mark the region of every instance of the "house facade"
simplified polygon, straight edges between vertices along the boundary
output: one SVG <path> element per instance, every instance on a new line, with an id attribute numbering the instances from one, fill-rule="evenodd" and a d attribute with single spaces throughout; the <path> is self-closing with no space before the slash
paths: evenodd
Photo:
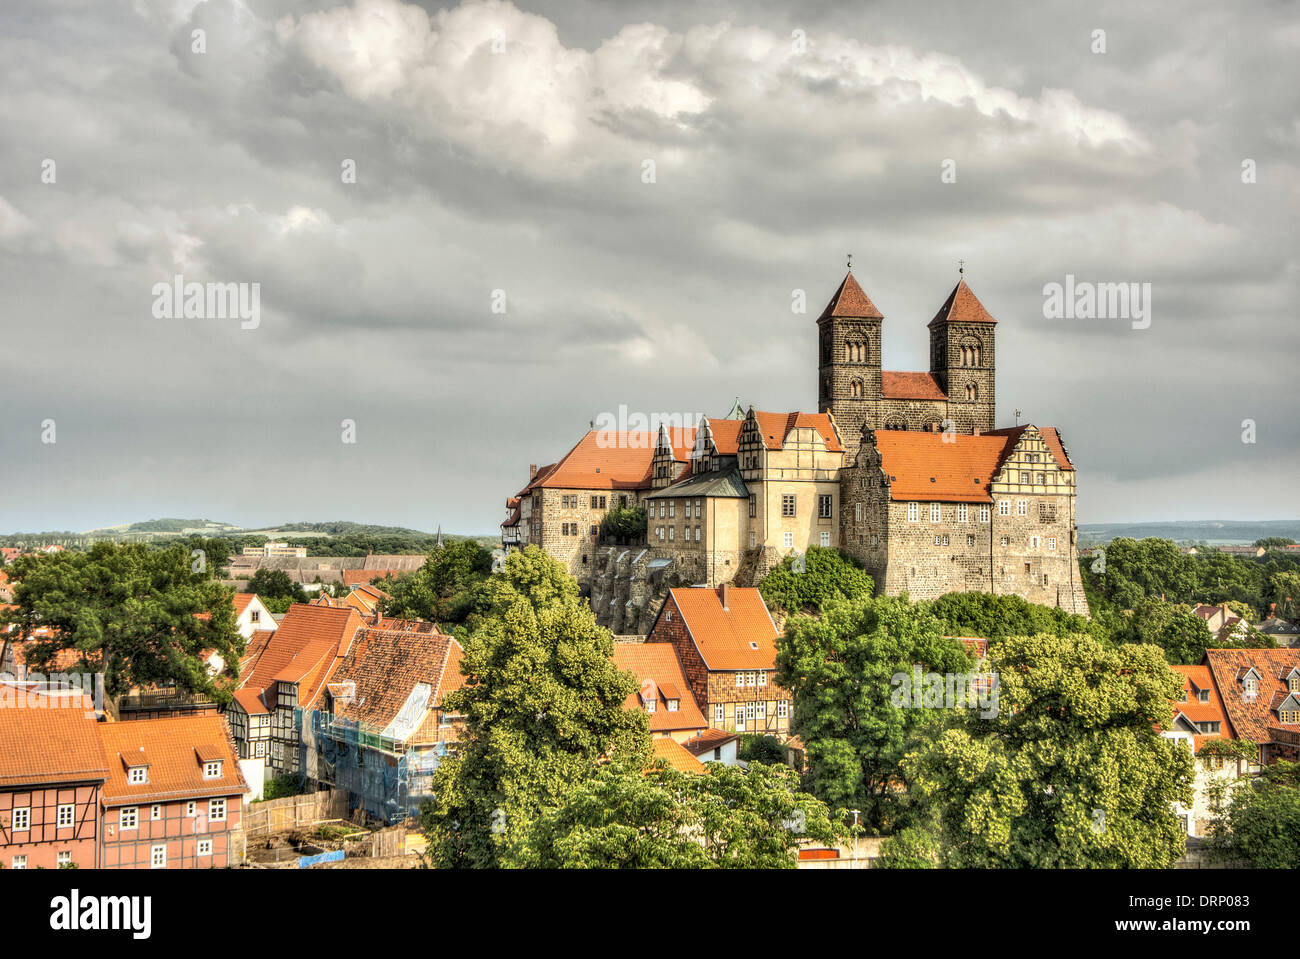
<path id="1" fill-rule="evenodd" d="M 777 629 L 757 589 L 735 587 L 725 584 L 716 588 L 703 587 L 677 588 L 670 590 L 646 638 L 646 644 L 663 643 L 673 646 L 695 701 L 700 704 L 709 727 L 727 732 L 768 734 L 783 738 L 788 736 L 792 694 L 775 683 Z"/>
<path id="2" fill-rule="evenodd" d="M 99 737 L 93 704 L 79 694 L 46 693 L 26 683 L 0 684 L 0 869 L 98 868 L 101 794 L 110 769 Z"/>
<path id="3" fill-rule="evenodd" d="M 220 868 L 237 863 L 242 855 L 241 817 L 248 789 L 224 720 L 218 714 L 101 724 L 99 731 L 109 763 L 109 776 L 102 793 L 103 820 L 101 828 L 103 868 L 152 869 Z"/>

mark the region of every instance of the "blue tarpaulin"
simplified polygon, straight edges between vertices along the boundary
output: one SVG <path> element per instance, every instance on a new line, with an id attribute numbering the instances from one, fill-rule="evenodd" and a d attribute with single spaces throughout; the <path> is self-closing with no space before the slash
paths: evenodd
<path id="1" fill-rule="evenodd" d="M 299 868 L 306 868 L 319 863 L 326 862 L 342 861 L 345 857 L 345 852 L 342 850 L 327 852 L 312 856 L 299 857 L 298 862 Z"/>

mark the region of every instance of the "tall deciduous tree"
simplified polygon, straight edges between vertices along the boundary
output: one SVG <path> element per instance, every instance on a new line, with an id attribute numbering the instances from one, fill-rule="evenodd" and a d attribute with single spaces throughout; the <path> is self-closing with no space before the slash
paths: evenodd
<path id="1" fill-rule="evenodd" d="M 505 864 L 519 867 L 568 868 L 794 868 L 798 843 L 802 838 L 833 843 L 843 832 L 832 825 L 826 805 L 799 790 L 797 776 L 784 765 L 752 764 L 747 771 L 712 763 L 704 775 L 680 773 L 661 761 L 648 771 L 632 761 L 604 766 L 592 777 L 568 790 L 559 806 L 543 812 L 505 856 Z"/>
<path id="2" fill-rule="evenodd" d="M 381 601 L 384 614 L 398 618 L 430 620 L 446 626 L 462 625 L 473 610 L 472 591 L 488 578 L 492 565 L 492 553 L 472 540 L 461 540 L 433 550 L 420 569 L 411 574 L 381 585 L 390 597 Z"/>
<path id="3" fill-rule="evenodd" d="M 998 714 L 986 719 L 971 711 L 955 711 L 950 727 L 910 754 L 905 762 L 913 785 L 938 826 L 941 862 L 952 867 L 1090 867 L 1167 868 L 1183 853 L 1185 835 L 1171 804 L 1192 802 L 1192 751 L 1154 731 L 1157 724 L 1167 728 L 1171 718 L 1170 701 L 1181 694 L 1181 678 L 1168 668 L 1161 650 L 1153 645 L 1124 644 L 1111 648 L 1087 636 L 1012 638 L 989 651 L 990 664 L 1000 677 Z"/>
<path id="4" fill-rule="evenodd" d="M 22 640 L 39 628 L 51 629 L 53 637 L 29 642 L 25 657 L 29 668 L 46 673 L 62 650 L 74 651 L 83 666 L 105 672 L 106 692 L 115 696 L 137 685 L 175 686 L 180 689 L 228 701 L 234 671 L 245 644 L 237 629 L 230 589 L 194 569 L 188 546 L 152 550 L 145 546 L 96 543 L 88 552 L 23 555 L 6 570 L 16 584 L 13 590 L 14 609 L 0 616 L 0 623 L 16 623 Z M 227 664 L 222 675 L 211 677 L 200 653 L 214 649 Z"/>
<path id="5" fill-rule="evenodd" d="M 643 712 L 624 710 L 625 699 L 639 687 L 635 676 L 613 666 L 613 636 L 597 625 L 589 608 L 578 600 L 577 585 L 556 561 L 534 547 L 511 555 L 483 589 L 483 619 L 467 639 L 461 668 L 467 680 L 463 688 L 447 697 L 446 708 L 466 716 L 466 731 L 455 754 L 440 764 L 431 787 L 435 796 L 422 815 L 433 865 L 483 867 L 498 865 L 506 849 L 521 839 L 541 810 L 560 805 L 567 788 L 591 776 L 600 761 L 628 756 L 643 762 L 648 754 L 648 722 Z"/>
<path id="6" fill-rule="evenodd" d="M 820 617 L 797 616 L 788 621 L 785 635 L 778 640 L 777 681 L 794 695 L 791 731 L 805 740 L 809 788 L 835 810 L 859 809 L 864 825 L 877 830 L 897 825 L 904 798 L 905 776 L 900 763 L 918 726 L 935 718 L 935 709 L 894 705 L 895 676 L 912 674 L 914 664 L 938 673 L 969 673 L 974 665 L 959 641 L 944 636 L 940 622 L 923 606 L 909 604 L 906 597 L 828 601 Z"/>

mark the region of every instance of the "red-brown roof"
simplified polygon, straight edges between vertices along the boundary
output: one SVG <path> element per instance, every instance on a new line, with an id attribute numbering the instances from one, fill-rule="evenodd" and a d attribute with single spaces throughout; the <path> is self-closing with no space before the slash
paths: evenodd
<path id="1" fill-rule="evenodd" d="M 241 592 L 235 592 L 233 599 L 234 609 L 237 617 L 242 615 L 252 600 L 256 595 L 255 593 Z"/>
<path id="2" fill-rule="evenodd" d="M 734 420 L 709 418 L 708 424 L 713 441 L 719 455 L 736 455 L 738 452 L 740 436 L 744 425 L 744 420 Z"/>
<path id="3" fill-rule="evenodd" d="M 795 429 L 811 428 L 819 432 L 829 451 L 843 451 L 833 420 L 825 413 L 812 414 L 799 412 L 783 413 L 755 411 L 754 414 L 766 448 L 771 449 L 780 449 L 784 446 L 787 436 Z"/>
<path id="4" fill-rule="evenodd" d="M 881 376 L 882 396 L 887 399 L 935 400 L 944 401 L 948 398 L 933 375 L 927 372 L 910 372 L 882 371 Z"/>
<path id="5" fill-rule="evenodd" d="M 708 670 L 775 670 L 777 630 L 758 590 L 754 588 L 728 588 L 728 608 L 724 610 L 720 598 L 721 588 L 691 587 L 670 590 L 670 594 Z"/>
<path id="6" fill-rule="evenodd" d="M 61 783 L 103 781 L 109 774 L 108 763 L 98 734 L 93 705 L 88 698 L 77 696 L 47 696 L 31 692 L 22 684 L 0 686 L 0 695 L 7 698 L 0 707 L 0 787 Z"/>
<path id="7" fill-rule="evenodd" d="M 652 741 L 653 758 L 658 759 L 664 759 L 670 767 L 684 773 L 697 774 L 702 774 L 707 771 L 704 765 L 684 747 L 670 738 L 657 738 Z"/>
<path id="8" fill-rule="evenodd" d="M 329 665 L 337 655 L 341 655 L 361 624 L 361 618 L 355 609 L 309 604 L 294 604 L 269 639 L 241 688 L 261 691 L 270 687 L 281 673 L 299 677 L 299 702 L 310 703 L 320 685 L 328 677 Z M 322 650 L 330 650 L 329 658 L 325 659 Z"/>
<path id="9" fill-rule="evenodd" d="M 944 322 L 955 323 L 980 323 L 995 324 L 996 322 L 972 292 L 963 277 L 958 283 L 928 325 L 933 326 Z"/>
<path id="10" fill-rule="evenodd" d="M 405 570 L 379 569 L 351 569 L 342 571 L 342 579 L 344 586 L 348 587 L 360 585 L 367 585 L 390 576 L 394 578 L 405 574 Z"/>
<path id="11" fill-rule="evenodd" d="M 1174 719 L 1181 713 L 1191 723 L 1219 721 L 1221 731 L 1217 734 L 1193 734 L 1194 749 L 1198 750 L 1206 740 L 1228 738 L 1232 727 L 1225 712 L 1208 665 L 1172 665 L 1171 669 L 1181 674 L 1183 678 L 1184 700 L 1172 702 Z M 1206 690 L 1210 696 L 1207 702 L 1200 702 L 1198 690 Z"/>
<path id="12" fill-rule="evenodd" d="M 156 801 L 238 795 L 248 791 L 223 716 L 207 715 L 138 720 L 100 724 L 99 731 L 111 772 L 102 790 L 106 805 L 141 804 Z M 150 760 L 146 784 L 128 783 L 127 767 L 134 763 L 143 748 Z M 210 779 L 203 778 L 203 762 L 221 760 L 221 776 Z"/>
<path id="13" fill-rule="evenodd" d="M 1276 710 L 1275 696 L 1280 691 L 1285 692 L 1286 685 L 1282 678 L 1291 668 L 1300 668 L 1300 649 L 1207 649 L 1205 661 L 1213 674 L 1217 693 L 1231 724 L 1234 737 L 1260 743 L 1268 742 L 1272 737 L 1269 730 L 1283 728 Z M 1253 701 L 1245 699 L 1240 678 L 1252 668 L 1259 675 L 1257 695 Z M 1294 731 L 1298 727 L 1291 725 L 1285 728 Z"/>
<path id="14" fill-rule="evenodd" d="M 984 434 L 979 436 L 911 431 L 881 431 L 875 431 L 876 445 L 882 457 L 881 469 L 890 479 L 891 498 L 896 501 L 938 501 L 991 503 L 990 485 L 999 467 L 1020 436 Z"/>
<path id="15" fill-rule="evenodd" d="M 262 697 L 262 690 L 246 688 L 235 692 L 233 698 L 247 715 L 265 714 L 270 712 Z"/>
<path id="16" fill-rule="evenodd" d="M 644 689 L 647 680 L 653 683 L 656 696 L 656 709 L 648 717 L 651 732 L 666 732 L 691 729 L 703 729 L 708 725 L 691 692 L 673 646 L 668 643 L 639 643 L 635 644 L 616 644 L 613 659 L 616 668 L 634 673 Z M 624 707 L 630 710 L 644 709 L 639 692 L 633 692 L 627 699 Z M 667 700 L 676 698 L 680 704 L 676 711 L 668 711 Z"/>
<path id="17" fill-rule="evenodd" d="M 709 728 L 684 742 L 683 746 L 694 755 L 698 756 L 734 741 L 740 739 L 740 735 L 736 733 L 714 728 Z"/>
<path id="18" fill-rule="evenodd" d="M 565 457 L 543 476 L 541 471 L 525 492 L 536 487 L 570 489 L 642 489 L 651 486 L 652 464 L 657 436 L 647 431 L 618 431 L 590 430 Z M 694 441 L 695 429 L 669 430 L 676 459 L 686 459 Z"/>
<path id="19" fill-rule="evenodd" d="M 883 315 L 870 300 L 850 271 L 846 276 L 818 319 L 818 321 L 832 317 L 882 319 Z"/>

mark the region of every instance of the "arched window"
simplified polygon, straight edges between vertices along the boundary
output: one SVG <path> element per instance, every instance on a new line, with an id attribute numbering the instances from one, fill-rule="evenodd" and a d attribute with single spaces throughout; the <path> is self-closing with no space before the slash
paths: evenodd
<path id="1" fill-rule="evenodd" d="M 852 398 L 861 398 L 863 385 L 861 380 L 853 379 L 850 384 L 850 394 Z"/>
<path id="2" fill-rule="evenodd" d="M 966 384 L 966 399 L 969 401 L 978 401 L 979 397 L 978 384 Z"/>

